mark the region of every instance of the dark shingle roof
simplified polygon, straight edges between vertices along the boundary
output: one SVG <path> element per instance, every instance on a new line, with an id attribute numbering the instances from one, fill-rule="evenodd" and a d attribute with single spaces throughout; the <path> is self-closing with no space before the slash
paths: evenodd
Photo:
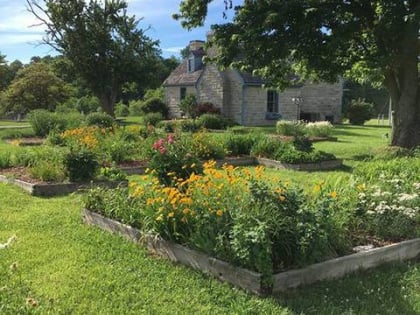
<path id="1" fill-rule="evenodd" d="M 187 69 L 187 59 L 186 59 L 182 61 L 182 62 L 169 76 L 163 83 L 163 86 L 176 86 L 195 85 L 200 77 L 202 72 L 202 69 L 192 72 L 188 72 Z"/>
<path id="2" fill-rule="evenodd" d="M 246 86 L 247 85 L 262 85 L 267 82 L 263 79 L 263 78 L 255 76 L 252 75 L 252 74 L 241 72 L 238 71 L 238 72 L 242 78 Z"/>

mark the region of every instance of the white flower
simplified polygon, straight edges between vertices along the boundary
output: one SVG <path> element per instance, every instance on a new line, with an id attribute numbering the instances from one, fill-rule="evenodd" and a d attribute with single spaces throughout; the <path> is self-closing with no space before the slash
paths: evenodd
<path id="1" fill-rule="evenodd" d="M 413 183 L 413 187 L 418 190 L 420 190 L 420 183 Z"/>
<path id="2" fill-rule="evenodd" d="M 408 201 L 416 199 L 418 196 L 418 195 L 414 193 L 415 194 L 411 194 L 401 193 L 403 194 L 399 194 L 399 196 L 398 200 L 401 201 Z"/>

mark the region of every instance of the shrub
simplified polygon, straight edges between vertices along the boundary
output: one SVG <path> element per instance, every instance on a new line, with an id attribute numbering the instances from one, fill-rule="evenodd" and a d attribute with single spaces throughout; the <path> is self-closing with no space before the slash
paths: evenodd
<path id="1" fill-rule="evenodd" d="M 175 135 L 169 134 L 165 139 L 163 138 L 158 139 L 153 145 L 153 149 L 150 153 L 150 158 L 149 167 L 153 170 L 153 174 L 156 175 L 160 183 L 166 186 L 175 185 L 180 180 L 185 180 L 193 173 L 198 174 L 202 172 L 202 161 L 195 155 L 189 138 L 185 137 L 179 137 L 175 138 Z"/>
<path id="2" fill-rule="evenodd" d="M 143 114 L 142 109 L 143 104 L 142 101 L 138 100 L 133 100 L 129 102 L 129 114 L 132 116 L 139 116 Z"/>
<path id="3" fill-rule="evenodd" d="M 101 108 L 100 103 L 98 98 L 94 96 L 83 96 L 76 101 L 75 106 L 76 110 L 80 113 L 87 115 L 87 114 L 92 113 L 98 112 L 98 108 L 99 110 Z"/>
<path id="4" fill-rule="evenodd" d="M 94 112 L 96 113 L 91 113 L 86 116 L 86 125 L 89 126 L 97 126 L 103 128 L 109 128 L 113 127 L 115 122 L 114 118 L 109 115 L 105 113 L 104 113 Z"/>
<path id="5" fill-rule="evenodd" d="M 180 110 L 186 115 L 191 118 L 195 118 L 196 114 L 197 101 L 195 95 L 191 94 L 189 94 L 182 100 L 181 101 L 179 105 Z"/>
<path id="6" fill-rule="evenodd" d="M 300 137 L 295 137 L 292 142 L 293 147 L 297 150 L 299 151 L 308 152 L 312 152 L 313 150 L 313 145 L 311 141 L 306 137 L 302 137 L 298 136 Z"/>
<path id="7" fill-rule="evenodd" d="M 157 127 L 163 129 L 164 132 L 169 133 L 174 133 L 177 129 L 178 121 L 174 120 L 167 120 L 165 121 L 160 121 L 157 125 Z"/>
<path id="8" fill-rule="evenodd" d="M 276 123 L 276 130 L 279 135 L 288 136 L 303 136 L 305 132 L 305 124 L 301 121 L 289 121 L 281 120 Z"/>
<path id="9" fill-rule="evenodd" d="M 84 182 L 92 180 L 95 176 L 99 168 L 99 164 L 96 155 L 92 151 L 82 148 L 76 150 L 71 150 L 65 155 L 64 160 L 64 165 L 66 174 L 71 182 Z"/>
<path id="10" fill-rule="evenodd" d="M 306 136 L 319 137 L 330 137 L 332 133 L 334 127 L 333 126 L 330 122 L 326 121 L 321 121 L 319 122 L 310 122 L 306 124 L 304 129 L 305 133 Z"/>
<path id="11" fill-rule="evenodd" d="M 50 131 L 55 130 L 61 131 L 65 130 L 66 123 L 64 119 L 56 114 L 43 109 L 40 109 L 29 112 L 28 119 L 30 124 L 36 136 L 44 137 L 48 135 Z"/>
<path id="12" fill-rule="evenodd" d="M 228 119 L 220 115 L 216 114 L 202 114 L 197 120 L 197 124 L 202 128 L 210 129 L 214 129 L 218 130 L 225 129 L 231 124 Z"/>
<path id="13" fill-rule="evenodd" d="M 142 111 L 144 114 L 153 113 L 160 113 L 164 118 L 168 116 L 169 110 L 165 103 L 159 98 L 154 98 L 156 97 L 145 100 L 142 105 Z"/>
<path id="14" fill-rule="evenodd" d="M 126 117 L 128 116 L 130 112 L 129 107 L 121 102 L 120 102 L 116 105 L 115 110 L 115 115 L 118 117 Z"/>
<path id="15" fill-rule="evenodd" d="M 179 124 L 180 124 L 181 131 L 186 132 L 195 132 L 199 130 L 201 128 L 197 121 L 193 119 L 182 119 Z"/>
<path id="16" fill-rule="evenodd" d="M 154 113 L 152 112 L 143 116 L 143 124 L 146 126 L 150 126 L 148 125 L 155 126 L 159 123 L 159 122 L 163 120 L 163 117 L 161 113 L 157 112 Z"/>
<path id="17" fill-rule="evenodd" d="M 52 163 L 49 161 L 42 160 L 38 160 L 30 169 L 30 173 L 32 177 L 39 179 L 45 182 L 62 182 L 65 178 L 65 174 L 62 163 Z"/>
<path id="18" fill-rule="evenodd" d="M 212 103 L 208 102 L 204 102 L 206 103 L 199 103 L 196 108 L 196 114 L 198 117 L 204 114 L 221 114 L 220 108 L 215 107 Z"/>
<path id="19" fill-rule="evenodd" d="M 256 143 L 253 146 L 251 150 L 251 155 L 254 156 L 259 157 L 274 158 L 275 154 L 279 149 L 283 147 L 284 144 L 278 140 L 272 137 L 268 137 L 267 136 L 263 137 L 260 137 Z"/>
<path id="20" fill-rule="evenodd" d="M 225 155 L 223 143 L 217 139 L 206 132 L 199 132 L 192 135 L 192 145 L 191 149 L 195 156 L 202 160 L 218 159 L 222 159 Z"/>
<path id="21" fill-rule="evenodd" d="M 373 116 L 373 104 L 367 102 L 363 99 L 358 98 L 360 99 L 352 100 L 350 103 L 348 108 L 347 115 L 348 118 L 350 123 L 356 125 L 362 125 Z"/>
<path id="22" fill-rule="evenodd" d="M 242 135 L 230 134 L 225 138 L 224 145 L 226 149 L 228 155 L 250 155 L 253 145 L 258 142 L 263 135 L 258 135 L 248 134 Z"/>

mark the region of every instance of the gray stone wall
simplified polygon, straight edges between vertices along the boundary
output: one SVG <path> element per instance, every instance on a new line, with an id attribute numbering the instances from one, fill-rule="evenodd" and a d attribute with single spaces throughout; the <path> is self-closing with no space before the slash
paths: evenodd
<path id="1" fill-rule="evenodd" d="M 223 107 L 224 90 L 223 81 L 223 77 L 216 65 L 210 64 L 211 65 L 206 65 L 200 78 L 198 84 L 197 101 L 200 103 L 208 102 L 212 103 L 216 107 L 222 109 Z"/>
<path id="2" fill-rule="evenodd" d="M 242 79 L 239 75 L 235 70 L 227 69 L 229 70 L 224 71 L 224 92 L 223 108 L 222 113 L 226 116 L 232 119 L 236 122 L 240 124 L 242 123 L 242 112 L 243 90 L 243 84 Z"/>
<path id="3" fill-rule="evenodd" d="M 172 118 L 177 118 L 181 117 L 181 114 L 179 106 L 180 102 L 180 92 L 181 86 L 165 86 L 164 90 L 165 92 L 165 104 L 168 106 L 169 110 L 169 117 Z M 195 87 L 193 86 L 185 86 L 186 90 L 186 95 L 192 94 L 197 96 L 197 91 Z"/>

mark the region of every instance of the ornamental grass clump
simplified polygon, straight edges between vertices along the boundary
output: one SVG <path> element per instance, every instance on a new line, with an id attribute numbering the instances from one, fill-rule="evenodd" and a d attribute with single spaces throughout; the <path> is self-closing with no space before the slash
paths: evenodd
<path id="1" fill-rule="evenodd" d="M 279 135 L 286 136 L 303 136 L 305 133 L 305 123 L 302 121 L 291 121 L 281 120 L 276 123 L 276 130 Z"/>
<path id="2" fill-rule="evenodd" d="M 332 133 L 334 128 L 332 124 L 328 121 L 320 121 L 316 122 L 310 122 L 306 124 L 305 123 L 304 131 L 305 135 L 309 137 L 330 137 Z"/>

